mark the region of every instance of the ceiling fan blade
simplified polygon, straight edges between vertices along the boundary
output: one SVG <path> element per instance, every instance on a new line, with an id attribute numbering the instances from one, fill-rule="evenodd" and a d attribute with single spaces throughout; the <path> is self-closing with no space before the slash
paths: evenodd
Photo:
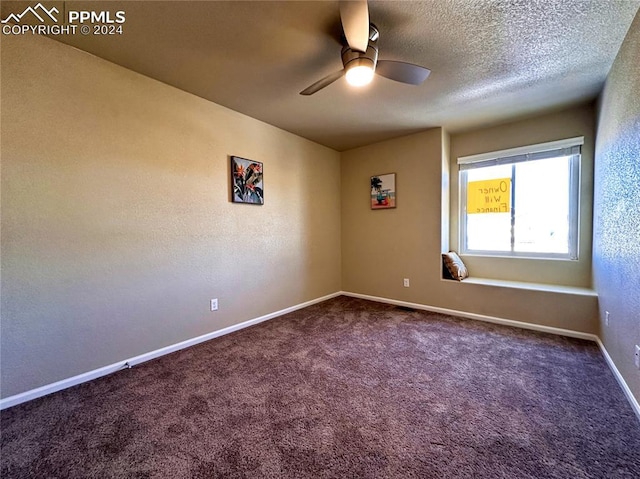
<path id="1" fill-rule="evenodd" d="M 385 60 L 378 60 L 376 68 L 376 73 L 386 78 L 400 82 L 413 85 L 418 85 L 425 81 L 431 72 L 429 69 L 417 65 L 404 62 Z"/>
<path id="2" fill-rule="evenodd" d="M 348 45 L 352 50 L 360 52 L 366 52 L 369 40 L 369 14 L 367 0 L 354 0 L 346 1 L 342 0 L 340 3 L 340 13 L 343 29 Z"/>
<path id="3" fill-rule="evenodd" d="M 322 89 L 326 87 L 337 80 L 345 74 L 345 70 L 343 69 L 326 76 L 320 80 L 316 82 L 301 92 L 299 93 L 302 95 L 311 95 Z"/>

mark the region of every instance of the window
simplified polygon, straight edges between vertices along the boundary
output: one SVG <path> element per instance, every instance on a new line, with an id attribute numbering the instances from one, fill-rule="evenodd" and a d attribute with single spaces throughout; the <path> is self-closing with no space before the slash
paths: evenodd
<path id="1" fill-rule="evenodd" d="M 578 246 L 580 147 L 583 143 L 583 137 L 459 158 L 460 210 L 460 249 L 462 254 L 577 259 Z"/>

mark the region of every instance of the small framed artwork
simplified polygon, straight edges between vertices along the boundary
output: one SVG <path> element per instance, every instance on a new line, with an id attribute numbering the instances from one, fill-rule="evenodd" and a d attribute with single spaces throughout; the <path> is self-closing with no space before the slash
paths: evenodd
<path id="1" fill-rule="evenodd" d="M 232 202 L 264 205 L 263 163 L 251 160 L 235 156 L 231 156 L 231 175 L 232 197 Z"/>
<path id="2" fill-rule="evenodd" d="M 390 174 L 376 175 L 371 177 L 371 193 L 370 197 L 371 209 L 387 209 L 396 207 L 396 196 L 395 173 L 388 173 Z"/>

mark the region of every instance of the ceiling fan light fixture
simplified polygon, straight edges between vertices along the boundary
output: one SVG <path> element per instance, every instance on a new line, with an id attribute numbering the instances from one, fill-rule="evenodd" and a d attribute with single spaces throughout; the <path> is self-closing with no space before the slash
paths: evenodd
<path id="1" fill-rule="evenodd" d="M 351 61 L 347 67 L 346 74 L 346 79 L 349 84 L 356 87 L 364 86 L 368 84 L 372 81 L 374 74 L 374 62 L 367 58 L 358 58 L 358 59 Z"/>

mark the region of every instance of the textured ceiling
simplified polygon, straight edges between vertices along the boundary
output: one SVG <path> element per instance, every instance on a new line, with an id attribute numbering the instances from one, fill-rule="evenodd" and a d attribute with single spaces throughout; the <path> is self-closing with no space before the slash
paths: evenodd
<path id="1" fill-rule="evenodd" d="M 380 77 L 363 89 L 353 89 L 342 79 L 310 97 L 300 96 L 299 92 L 325 75 L 342 68 L 339 42 L 341 29 L 337 1 L 271 2 L 230 1 L 42 2 L 46 5 L 60 4 L 60 9 L 126 11 L 124 33 L 118 36 L 78 35 L 58 36 L 54 38 L 158 80 L 340 151 L 436 126 L 455 131 L 501 122 L 509 119 L 594 98 L 598 94 L 625 35 L 639 7 L 640 0 L 490 0 L 370 1 L 370 18 L 380 29 L 380 58 L 413 62 L 433 70 L 431 76 L 420 86 L 408 86 Z M 15 2 L 2 1 L 2 18 L 19 8 Z"/>

